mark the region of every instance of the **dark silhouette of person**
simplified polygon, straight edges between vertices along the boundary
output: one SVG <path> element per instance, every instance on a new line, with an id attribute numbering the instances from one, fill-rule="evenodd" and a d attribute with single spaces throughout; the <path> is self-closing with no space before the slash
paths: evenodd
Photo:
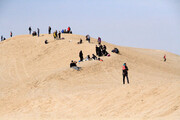
<path id="1" fill-rule="evenodd" d="M 78 44 L 82 44 L 82 40 L 81 37 L 79 42 L 76 43 Z"/>
<path id="2" fill-rule="evenodd" d="M 61 38 L 61 34 L 60 30 L 58 34 L 59 38 L 60 40 Z"/>
<path id="3" fill-rule="evenodd" d="M 29 27 L 29 33 L 30 35 L 32 30 L 31 27 Z"/>
<path id="4" fill-rule="evenodd" d="M 93 53 L 92 55 L 92 59 L 97 60 L 97 58 Z"/>
<path id="5" fill-rule="evenodd" d="M 45 44 L 48 44 L 48 40 L 45 40 Z"/>
<path id="6" fill-rule="evenodd" d="M 122 67 L 123 80 L 123 84 L 125 84 L 125 76 L 127 78 L 127 82 L 129 85 L 128 72 L 128 68 L 125 62 Z"/>
<path id="7" fill-rule="evenodd" d="M 82 49 L 79 53 L 80 61 L 83 61 L 83 56 Z"/>
<path id="8" fill-rule="evenodd" d="M 48 32 L 50 35 L 51 33 L 51 27 L 49 25 Z"/>
<path id="9" fill-rule="evenodd" d="M 3 41 L 3 35 L 1 35 L 1 41 Z"/>
<path id="10" fill-rule="evenodd" d="M 72 60 L 70 64 L 70 68 L 72 68 L 78 71 L 82 68 L 78 67 L 77 67 L 76 63 L 78 62 Z"/>
<path id="11" fill-rule="evenodd" d="M 166 62 L 166 53 L 163 58 L 164 58 L 164 62 Z"/>
<path id="12" fill-rule="evenodd" d="M 10 37 L 12 37 L 12 30 L 10 33 Z"/>
<path id="13" fill-rule="evenodd" d="M 96 55 L 100 56 L 99 55 L 99 50 L 97 49 L 99 49 L 97 45 L 96 46 Z"/>
<path id="14" fill-rule="evenodd" d="M 39 38 L 40 31 L 39 27 L 38 29 L 37 27 L 37 32 Z"/>

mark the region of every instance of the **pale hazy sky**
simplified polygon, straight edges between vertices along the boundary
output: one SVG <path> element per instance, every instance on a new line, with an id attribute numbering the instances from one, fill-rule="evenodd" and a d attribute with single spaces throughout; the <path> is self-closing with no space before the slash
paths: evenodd
<path id="1" fill-rule="evenodd" d="M 8 38 L 11 30 L 13 35 L 17 35 L 28 34 L 28 27 L 31 26 L 35 31 L 39 27 L 41 33 L 47 33 L 48 28 L 49 24 L 52 28 L 52 31 L 56 30 L 60 30 L 69 26 L 71 27 L 74 34 L 79 34 L 83 35 L 90 34 L 90 36 L 96 38 L 99 36 L 105 41 L 118 45 L 125 46 L 143 48 L 159 49 L 164 50 L 175 53 L 180 55 L 180 0 L 0 0 L 0 34 Z"/>

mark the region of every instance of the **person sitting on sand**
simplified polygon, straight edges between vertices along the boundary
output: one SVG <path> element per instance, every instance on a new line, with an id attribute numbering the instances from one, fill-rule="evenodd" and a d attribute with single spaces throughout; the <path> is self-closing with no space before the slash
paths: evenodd
<path id="1" fill-rule="evenodd" d="M 36 36 L 37 34 L 37 32 L 35 31 L 33 31 L 32 36 Z"/>
<path id="2" fill-rule="evenodd" d="M 112 51 L 113 53 L 117 53 L 118 55 L 119 51 L 117 48 L 116 49 L 115 47 Z"/>
<path id="3" fill-rule="evenodd" d="M 93 54 L 92 53 L 92 58 L 93 60 L 97 60 L 97 57 Z"/>
<path id="4" fill-rule="evenodd" d="M 78 44 L 82 44 L 82 40 L 81 38 L 79 42 L 76 43 Z"/>
<path id="5" fill-rule="evenodd" d="M 87 61 L 91 60 L 90 55 L 87 55 L 86 59 L 85 57 L 85 61 Z"/>
<path id="6" fill-rule="evenodd" d="M 49 41 L 45 40 L 45 44 L 48 44 L 48 42 Z"/>
<path id="7" fill-rule="evenodd" d="M 72 60 L 70 64 L 70 68 L 72 68 L 78 71 L 80 70 L 80 67 L 77 67 L 76 63 L 78 62 Z"/>

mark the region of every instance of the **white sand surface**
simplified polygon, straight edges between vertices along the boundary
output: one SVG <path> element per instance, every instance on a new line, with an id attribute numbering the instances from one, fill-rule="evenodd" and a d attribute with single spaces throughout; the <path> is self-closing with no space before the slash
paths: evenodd
<path id="1" fill-rule="evenodd" d="M 112 55 L 109 57 L 102 57 L 103 62 L 97 61 L 87 61 L 76 64 L 82 68 L 82 71 L 77 71 L 69 67 L 71 60 L 79 61 L 79 50 L 83 51 L 84 56 L 95 54 L 95 46 L 97 43 L 97 39 L 92 39 L 90 44 L 86 41 L 84 36 L 71 34 L 63 34 L 64 40 L 54 40 L 52 35 L 43 34 L 39 37 L 33 37 L 30 35 L 15 36 L 0 43 L 0 120 L 180 120 L 180 56 L 161 50 L 156 50 L 135 48 L 118 46 L 103 42 L 101 43 L 107 45 L 107 51 Z M 129 74 L 130 84 L 122 85 L 122 66 L 125 61 L 129 69 Z M 112 53 L 111 50 L 116 46 L 120 51 L 120 55 Z M 83 40 L 83 44 L 79 45 L 77 43 L 81 37 Z M 167 61 L 163 62 L 163 55 L 167 54 Z M 44 44 L 45 39 L 49 40 L 49 44 Z"/>

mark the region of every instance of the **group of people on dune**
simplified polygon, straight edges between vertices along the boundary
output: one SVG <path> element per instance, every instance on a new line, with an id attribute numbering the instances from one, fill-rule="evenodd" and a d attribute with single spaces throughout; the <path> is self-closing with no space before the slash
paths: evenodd
<path id="1" fill-rule="evenodd" d="M 98 46 L 97 44 L 95 48 L 96 54 L 96 55 L 94 54 L 93 53 L 91 58 L 90 55 L 86 55 L 88 56 L 84 58 L 83 55 L 82 49 L 79 53 L 79 58 L 80 58 L 79 62 L 93 60 L 95 60 L 104 61 L 99 57 L 106 56 L 110 57 L 110 55 L 107 51 L 106 45 L 102 45 L 101 43 L 101 39 L 99 36 L 97 40 Z M 57 29 L 54 33 L 53 31 L 53 37 L 56 38 L 62 39 L 61 38 L 61 33 L 67 33 L 72 34 L 71 28 L 69 26 L 66 31 L 66 29 L 62 29 L 62 31 L 57 32 Z M 122 67 L 123 83 L 124 85 L 125 83 L 125 77 L 127 80 L 128 85 L 129 83 L 128 72 L 128 68 L 125 62 Z M 31 34 L 31 31 L 32 33 L 32 36 L 38 36 L 39 38 L 40 34 L 40 30 L 41 29 L 37 28 L 37 32 L 35 31 L 33 31 L 33 33 L 32 30 L 31 26 L 27 29 L 29 30 L 29 34 Z M 77 63 L 77 62 L 72 60 L 70 64 L 70 68 L 74 68 L 75 70 L 79 71 L 81 68 L 76 65 Z M 119 53 L 119 52 L 118 48 L 115 48 L 111 51 L 114 53 L 120 54 Z M 89 34 L 87 35 L 86 36 L 86 41 L 89 41 L 87 42 L 91 43 L 90 41 L 91 39 Z M 48 34 L 51 34 L 51 28 L 49 25 L 48 30 Z M 6 40 L 6 38 L 1 35 L 1 41 Z M 165 63 L 166 61 L 166 53 L 163 57 L 164 61 Z M 77 43 L 79 44 L 83 44 L 82 39 L 80 39 L 81 40 Z M 12 30 L 10 33 L 10 37 L 14 36 L 13 35 Z M 49 41 L 45 40 L 45 44 L 48 44 L 48 42 Z"/>

